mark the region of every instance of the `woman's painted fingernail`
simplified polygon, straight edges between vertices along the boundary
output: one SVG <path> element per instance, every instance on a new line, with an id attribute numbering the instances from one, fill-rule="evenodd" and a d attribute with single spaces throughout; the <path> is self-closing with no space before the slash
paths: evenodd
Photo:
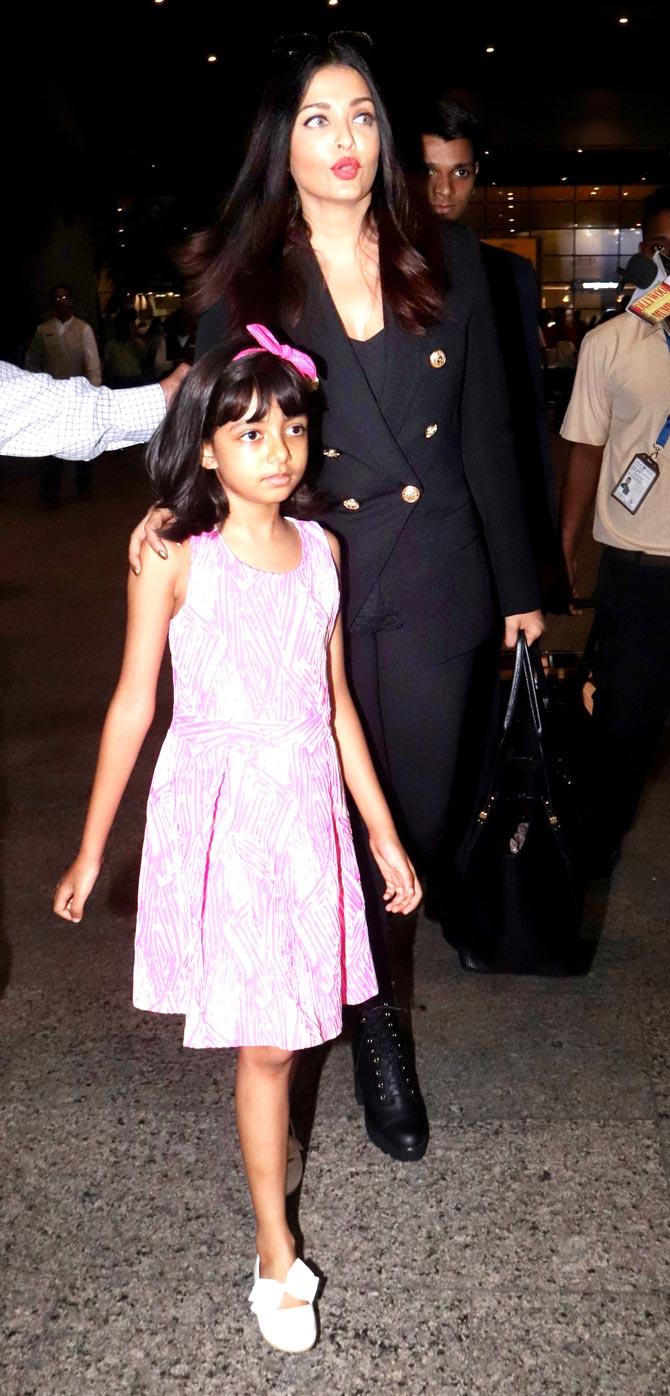
<path id="1" fill-rule="evenodd" d="M 167 556 L 168 556 L 166 551 L 161 551 L 160 550 L 159 555 L 162 560 L 167 560 Z"/>

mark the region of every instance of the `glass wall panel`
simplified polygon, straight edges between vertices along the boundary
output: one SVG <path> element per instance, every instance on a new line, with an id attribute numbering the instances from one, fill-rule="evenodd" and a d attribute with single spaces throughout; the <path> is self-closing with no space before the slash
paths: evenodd
<path id="1" fill-rule="evenodd" d="M 563 203 L 557 200 L 556 202 L 549 202 L 535 203 L 532 210 L 533 226 L 548 228 L 572 227 L 578 219 L 574 212 L 574 207 L 572 201 Z"/>
<path id="2" fill-rule="evenodd" d="M 575 258 L 575 278 L 578 282 L 586 280 L 610 280 L 617 281 L 619 260 L 618 256 L 580 256 Z"/>
<path id="3" fill-rule="evenodd" d="M 541 241 L 543 256 L 550 255 L 573 255 L 575 248 L 574 244 L 575 236 L 574 229 L 559 230 L 537 229 L 535 234 Z"/>
<path id="4" fill-rule="evenodd" d="M 639 244 L 642 236 L 640 228 L 622 228 L 620 236 L 620 253 L 622 258 L 627 259 L 639 251 Z"/>
<path id="5" fill-rule="evenodd" d="M 619 202 L 602 202 L 598 199 L 593 199 L 587 203 L 579 201 L 576 206 L 575 222 L 580 225 L 613 226 L 619 226 Z"/>
<path id="6" fill-rule="evenodd" d="M 601 229 L 579 228 L 575 231 L 575 250 L 577 254 L 590 255 L 596 254 L 617 253 L 619 244 L 619 228 L 613 228 Z"/>
<path id="7" fill-rule="evenodd" d="M 577 186 L 576 193 L 576 198 L 578 202 L 584 200 L 593 199 L 594 202 L 614 201 L 618 201 L 620 195 L 619 186 L 615 185 L 609 186 L 602 186 L 597 185 L 583 185 Z"/>
<path id="8" fill-rule="evenodd" d="M 532 202 L 557 201 L 566 201 L 572 203 L 574 199 L 574 187 L 568 184 L 558 184 L 560 185 L 544 186 L 535 186 L 531 188 L 530 194 Z"/>
<path id="9" fill-rule="evenodd" d="M 574 274 L 574 260 L 572 256 L 542 256 L 542 282 L 563 280 L 572 281 Z"/>

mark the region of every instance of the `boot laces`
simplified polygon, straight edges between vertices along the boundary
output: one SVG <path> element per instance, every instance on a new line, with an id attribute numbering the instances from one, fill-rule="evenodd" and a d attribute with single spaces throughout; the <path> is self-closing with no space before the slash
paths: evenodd
<path id="1" fill-rule="evenodd" d="M 394 1015 L 402 1011 L 394 1006 L 384 1004 L 370 1016 L 363 1014 L 364 1030 L 364 1042 L 369 1052 L 376 1085 L 380 1100 L 384 1102 L 390 1097 L 414 1095 L 416 1087 L 415 1074 L 407 1057 L 407 1050 L 398 1031 Z"/>

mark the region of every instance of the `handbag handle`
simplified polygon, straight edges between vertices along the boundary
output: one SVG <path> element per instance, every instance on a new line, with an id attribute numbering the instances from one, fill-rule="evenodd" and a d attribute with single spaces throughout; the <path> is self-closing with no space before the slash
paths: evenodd
<path id="1" fill-rule="evenodd" d="M 523 677 L 527 693 L 534 730 L 539 738 L 542 734 L 542 722 L 538 697 L 539 681 L 524 633 L 520 631 L 517 639 L 514 669 L 510 694 L 503 722 L 503 731 L 507 733 L 516 711 Z"/>

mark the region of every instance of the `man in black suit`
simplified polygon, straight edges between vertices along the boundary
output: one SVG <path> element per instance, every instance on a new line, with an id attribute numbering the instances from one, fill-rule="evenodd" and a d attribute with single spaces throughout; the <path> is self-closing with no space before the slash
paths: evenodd
<path id="1" fill-rule="evenodd" d="M 537 283 L 532 263 L 524 257 L 482 241 L 481 250 L 504 361 L 510 405 L 510 414 L 534 553 L 546 604 L 563 606 L 557 532 L 556 490 L 542 382 L 538 317 Z M 432 211 L 442 220 L 458 222 L 464 217 L 474 191 L 482 144 L 481 127 L 474 116 L 449 98 L 436 100 L 425 112 L 421 125 L 421 140 L 426 192 Z"/>

